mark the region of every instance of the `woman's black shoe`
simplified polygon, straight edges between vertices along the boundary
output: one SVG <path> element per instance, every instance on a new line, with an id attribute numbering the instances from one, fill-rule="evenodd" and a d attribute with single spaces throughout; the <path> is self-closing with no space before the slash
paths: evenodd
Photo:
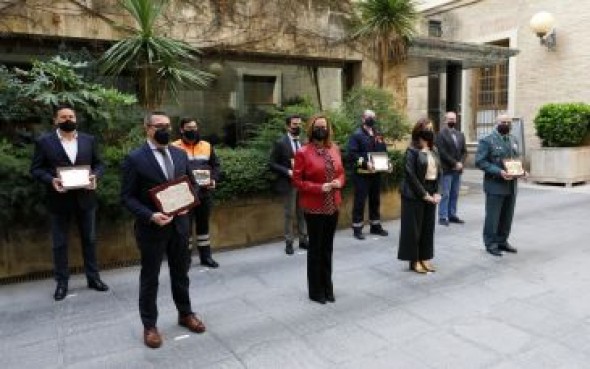
<path id="1" fill-rule="evenodd" d="M 317 298 L 311 298 L 310 296 L 310 300 L 311 300 L 318 303 L 322 304 L 326 304 L 326 298 L 321 298 L 315 299 Z"/>

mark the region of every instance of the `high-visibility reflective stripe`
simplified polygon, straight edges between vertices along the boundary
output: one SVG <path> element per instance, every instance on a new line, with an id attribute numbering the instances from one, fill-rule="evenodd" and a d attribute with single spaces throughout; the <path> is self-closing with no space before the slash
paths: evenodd
<path id="1" fill-rule="evenodd" d="M 373 225 L 377 225 L 381 224 L 380 221 L 381 220 L 370 220 L 370 224 Z"/>
<path id="2" fill-rule="evenodd" d="M 362 222 L 358 223 L 352 223 L 352 226 L 355 227 L 361 227 L 365 224 Z"/>

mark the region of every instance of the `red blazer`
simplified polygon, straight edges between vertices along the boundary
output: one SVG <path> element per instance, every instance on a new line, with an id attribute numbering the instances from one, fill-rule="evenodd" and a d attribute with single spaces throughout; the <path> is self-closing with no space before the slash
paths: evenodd
<path id="1" fill-rule="evenodd" d="M 321 186 L 328 181 L 326 177 L 326 169 L 324 159 L 317 154 L 315 149 L 311 143 L 309 143 L 300 148 L 295 155 L 292 181 L 294 186 L 299 190 L 299 205 L 304 209 L 310 209 L 321 208 L 323 205 L 324 193 Z M 334 179 L 338 179 L 344 187 L 345 181 L 345 174 L 339 149 L 334 143 L 328 150 L 334 162 L 335 175 Z M 335 205 L 338 207 L 341 202 L 341 189 L 334 189 Z"/>

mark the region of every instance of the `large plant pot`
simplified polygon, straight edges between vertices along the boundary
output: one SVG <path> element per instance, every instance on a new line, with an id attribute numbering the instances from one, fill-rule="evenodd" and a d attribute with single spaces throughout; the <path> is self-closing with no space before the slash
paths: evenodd
<path id="1" fill-rule="evenodd" d="M 531 179 L 536 182 L 556 183 L 563 184 L 570 186 L 575 183 L 590 181 L 590 147 L 574 147 L 572 148 L 543 148 L 531 150 Z"/>

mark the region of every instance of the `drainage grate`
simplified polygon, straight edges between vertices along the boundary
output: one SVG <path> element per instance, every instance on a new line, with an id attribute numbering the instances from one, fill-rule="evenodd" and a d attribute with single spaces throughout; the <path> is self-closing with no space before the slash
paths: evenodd
<path id="1" fill-rule="evenodd" d="M 23 275 L 0 278 L 0 286 L 3 285 L 14 284 L 40 280 L 53 278 L 53 271 L 42 271 L 40 272 L 34 272 Z M 135 260 L 115 261 L 110 263 L 104 264 L 100 264 L 100 269 L 103 270 L 122 268 L 139 265 L 141 260 L 137 259 Z M 78 267 L 74 267 L 70 268 L 70 274 L 81 274 L 84 272 L 84 268 L 82 266 Z"/>

